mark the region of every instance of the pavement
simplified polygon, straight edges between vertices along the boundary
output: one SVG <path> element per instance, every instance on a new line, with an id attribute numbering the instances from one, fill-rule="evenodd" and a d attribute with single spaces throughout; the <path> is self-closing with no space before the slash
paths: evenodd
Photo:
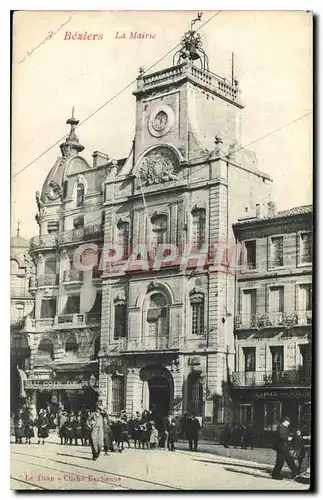
<path id="1" fill-rule="evenodd" d="M 270 476 L 272 465 L 263 463 L 204 452 L 191 452 L 178 449 L 174 452 L 159 449 L 147 450 L 125 449 L 124 453 L 110 453 L 106 457 L 103 453 L 96 461 L 92 460 L 90 447 L 70 445 L 61 446 L 57 437 L 52 436 L 44 445 L 34 443 L 30 445 L 11 443 L 11 489 L 16 490 L 143 490 L 171 490 L 275 490 L 307 490 L 309 485 L 289 480 L 289 470 L 283 470 L 284 479 L 279 481 L 272 480 Z M 242 450 L 247 457 L 246 450 Z"/>

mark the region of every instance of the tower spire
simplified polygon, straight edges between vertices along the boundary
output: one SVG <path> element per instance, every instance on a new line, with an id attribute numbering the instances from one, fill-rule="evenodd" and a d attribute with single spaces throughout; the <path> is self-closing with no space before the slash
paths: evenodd
<path id="1" fill-rule="evenodd" d="M 18 219 L 17 222 L 17 236 L 19 236 L 20 232 L 20 226 L 22 221 L 20 220 L 22 219 Z"/>
<path id="2" fill-rule="evenodd" d="M 75 118 L 75 108 L 73 105 L 72 109 L 72 113 L 71 117 L 66 122 L 67 125 L 70 125 L 70 131 L 64 143 L 63 142 L 60 146 L 63 156 L 64 157 L 76 155 L 80 152 L 84 150 L 84 146 L 80 143 L 78 138 L 75 132 L 75 130 L 80 121 Z"/>

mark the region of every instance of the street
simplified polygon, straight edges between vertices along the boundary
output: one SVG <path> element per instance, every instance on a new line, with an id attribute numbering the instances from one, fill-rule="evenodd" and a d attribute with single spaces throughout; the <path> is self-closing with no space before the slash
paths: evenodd
<path id="1" fill-rule="evenodd" d="M 154 450 L 143 450 L 127 449 L 122 453 L 111 453 L 106 457 L 103 453 L 96 461 L 92 461 L 90 447 L 69 445 L 63 446 L 59 444 L 57 438 L 53 436 L 45 445 L 32 444 L 30 445 L 11 443 L 11 489 L 18 490 L 153 490 L 307 490 L 309 485 L 289 480 L 289 472 L 284 469 L 283 474 L 286 478 L 280 481 L 271 480 L 270 475 L 272 466 L 249 461 L 205 453 L 180 450 L 173 452 L 158 449 Z"/>

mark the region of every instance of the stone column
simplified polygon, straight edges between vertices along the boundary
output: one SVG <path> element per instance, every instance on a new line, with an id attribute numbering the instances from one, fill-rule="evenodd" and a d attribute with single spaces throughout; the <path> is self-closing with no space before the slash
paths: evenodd
<path id="1" fill-rule="evenodd" d="M 142 393 L 142 397 L 141 401 L 142 411 L 148 409 L 149 409 L 149 388 L 148 381 L 142 381 L 142 385 L 141 387 Z"/>

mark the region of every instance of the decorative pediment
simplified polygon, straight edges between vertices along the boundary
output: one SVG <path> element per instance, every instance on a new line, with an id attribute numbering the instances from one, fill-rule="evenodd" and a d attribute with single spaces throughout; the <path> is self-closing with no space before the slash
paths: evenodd
<path id="1" fill-rule="evenodd" d="M 139 178 L 142 186 L 148 186 L 173 181 L 177 179 L 177 174 L 179 163 L 178 157 L 174 150 L 168 147 L 163 146 L 159 146 L 148 152 L 142 159 L 139 165 Z"/>

